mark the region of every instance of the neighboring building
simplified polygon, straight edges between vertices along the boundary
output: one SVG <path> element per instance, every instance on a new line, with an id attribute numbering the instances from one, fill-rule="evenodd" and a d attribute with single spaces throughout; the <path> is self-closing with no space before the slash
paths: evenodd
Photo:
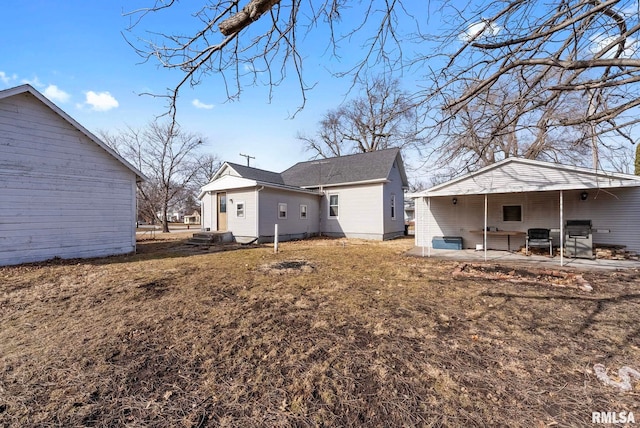
<path id="1" fill-rule="evenodd" d="M 0 219 L 0 266 L 39 261 L 55 258 L 74 258 L 103 256 L 135 252 L 136 247 L 136 183 L 144 178 L 142 174 L 49 100 L 29 85 L 25 85 L 0 91 Z"/>
<path id="2" fill-rule="evenodd" d="M 219 231 L 231 231 L 236 239 L 241 242 L 256 240 L 265 242 L 274 240 L 274 225 L 278 224 L 279 240 L 296 239 L 319 235 L 339 237 L 352 237 L 377 240 L 390 239 L 404 234 L 404 191 L 407 187 L 407 180 L 399 148 L 379 151 L 299 163 L 280 173 L 262 170 L 228 162 L 223 164 L 210 183 L 203 187 L 199 196 L 202 203 L 202 226 L 204 230 Z"/>
<path id="3" fill-rule="evenodd" d="M 590 220 L 592 245 L 621 245 L 634 252 L 640 252 L 640 176 L 631 175 L 515 158 L 509 158 L 474 172 L 412 195 L 416 202 L 416 246 L 431 247 L 434 239 L 445 237 L 461 238 L 463 248 L 516 249 L 524 245 L 527 230 L 531 228 L 545 228 L 551 230 L 553 246 L 558 247 L 565 241 L 567 223 Z"/>
<path id="4" fill-rule="evenodd" d="M 196 225 L 200 224 L 201 220 L 201 216 L 199 211 L 198 210 L 194 210 L 194 212 L 190 215 L 185 215 L 184 218 L 184 224 L 192 225 Z"/>

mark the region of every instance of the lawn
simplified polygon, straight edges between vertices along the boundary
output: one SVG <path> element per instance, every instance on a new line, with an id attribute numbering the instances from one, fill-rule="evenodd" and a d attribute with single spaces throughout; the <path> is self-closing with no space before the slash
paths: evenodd
<path id="1" fill-rule="evenodd" d="M 632 412 L 640 424 L 640 381 L 633 380 L 631 392 L 603 384 L 594 374 L 594 364 L 604 364 L 614 380 L 618 369 L 626 365 L 640 370 L 640 271 L 579 272 L 594 290 L 552 285 L 547 273 L 520 266 L 475 265 L 478 275 L 461 275 L 458 262 L 404 256 L 413 243 L 408 239 L 375 244 L 354 240 L 316 240 L 282 243 L 278 255 L 270 247 L 244 247 L 230 251 L 196 253 L 185 249 L 181 238 L 141 241 L 136 256 L 41 263 L 0 269 L 0 426 L 152 426 L 156 427 L 351 426 L 592 426 L 592 412 Z"/>

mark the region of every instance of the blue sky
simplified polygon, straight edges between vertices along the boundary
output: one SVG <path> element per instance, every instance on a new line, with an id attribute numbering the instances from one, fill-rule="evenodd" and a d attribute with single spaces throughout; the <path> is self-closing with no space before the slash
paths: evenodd
<path id="1" fill-rule="evenodd" d="M 3 5 L 3 24 L 0 28 L 0 38 L 3 47 L 0 59 L 0 90 L 27 82 L 43 93 L 94 134 L 100 130 L 116 132 L 130 126 L 138 129 L 165 111 L 164 100 L 138 94 L 145 92 L 162 93 L 177 82 L 177 73 L 158 68 L 157 63 L 143 63 L 121 34 L 129 24 L 129 19 L 122 14 L 142 4 L 151 5 L 152 0 L 134 2 L 85 0 L 43 1 L 4 0 Z M 350 83 L 347 79 L 335 79 L 327 70 L 326 58 L 312 56 L 305 59 L 308 82 L 317 84 L 310 93 L 304 110 L 291 119 L 300 103 L 298 83 L 294 76 L 276 89 L 270 104 L 267 87 L 245 87 L 239 101 L 227 102 L 219 80 L 210 77 L 204 84 L 192 89 L 186 86 L 181 95 L 178 119 L 185 130 L 201 134 L 208 142 L 203 151 L 216 154 L 224 160 L 245 163 L 239 152 L 255 156 L 252 166 L 279 171 L 311 156 L 295 137 L 297 132 L 313 133 L 322 114 L 331 108 L 335 108 L 345 99 Z M 173 13 L 170 22 L 153 22 L 175 28 L 191 28 L 195 23 L 188 17 Z"/>

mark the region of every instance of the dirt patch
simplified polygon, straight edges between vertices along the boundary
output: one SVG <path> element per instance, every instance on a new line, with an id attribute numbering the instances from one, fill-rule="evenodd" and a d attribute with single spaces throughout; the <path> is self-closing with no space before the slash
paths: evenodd
<path id="1" fill-rule="evenodd" d="M 640 368 L 640 271 L 578 272 L 594 289 L 588 293 L 574 288 L 540 285 L 548 280 L 514 265 L 474 264 L 473 275 L 452 277 L 458 265 L 453 262 L 403 256 L 413 242 L 400 240 L 387 243 L 321 239 L 280 244 L 278 255 L 269 247 L 190 255 L 177 251 L 182 242 L 141 243 L 141 254 L 80 261 L 61 261 L 0 269 L 0 426 L 147 426 L 162 427 L 451 426 L 591 426 L 592 411 L 638 412 L 639 381 L 632 375 L 628 391 L 603 383 L 593 367 L 604 368 L 614 383 L 620 368 Z"/>
<path id="2" fill-rule="evenodd" d="M 261 271 L 270 274 L 281 275 L 285 274 L 306 273 L 310 273 L 315 271 L 315 266 L 309 262 L 305 260 L 286 260 L 282 261 L 279 261 L 263 265 L 260 268 Z"/>

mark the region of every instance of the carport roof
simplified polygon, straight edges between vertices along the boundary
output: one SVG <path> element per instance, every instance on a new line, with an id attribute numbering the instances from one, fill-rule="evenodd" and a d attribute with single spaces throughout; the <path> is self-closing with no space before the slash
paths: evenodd
<path id="1" fill-rule="evenodd" d="M 512 193 L 606 188 L 629 187 L 640 186 L 640 176 L 631 175 L 540 161 L 517 158 L 508 158 L 499 162 L 433 187 L 422 192 L 411 194 L 411 197 L 426 197 L 483 194 Z"/>

